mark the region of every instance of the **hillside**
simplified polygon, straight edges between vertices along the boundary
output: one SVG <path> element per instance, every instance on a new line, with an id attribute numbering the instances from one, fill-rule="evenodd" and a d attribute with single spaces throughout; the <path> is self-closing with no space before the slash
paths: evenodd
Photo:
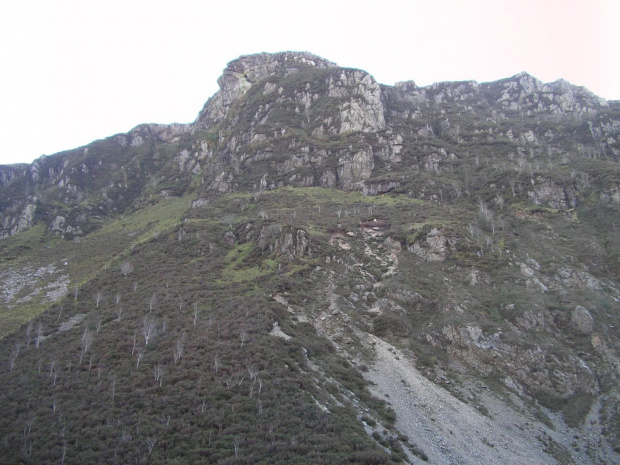
<path id="1" fill-rule="evenodd" d="M 620 105 L 562 80 L 544 84 L 525 72 L 493 83 L 447 82 L 421 88 L 411 81 L 385 87 L 364 71 L 342 67 L 305 52 L 247 55 L 229 63 L 219 81 L 220 88 L 191 124 L 147 125 L 24 165 L 0 166 L 0 361 L 0 455 L 6 463 L 540 463 L 620 463 L 620 333 Z"/>

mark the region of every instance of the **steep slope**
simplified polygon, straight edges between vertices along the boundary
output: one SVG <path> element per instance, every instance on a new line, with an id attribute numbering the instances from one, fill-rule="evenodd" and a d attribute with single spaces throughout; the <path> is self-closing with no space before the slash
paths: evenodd
<path id="1" fill-rule="evenodd" d="M 102 453 L 104 462 L 157 461 L 355 463 L 417 462 L 450 463 L 613 463 L 618 461 L 620 250 L 620 106 L 564 81 L 545 84 L 524 73 L 494 83 L 440 83 L 424 88 L 408 82 L 382 87 L 365 71 L 343 68 L 309 53 L 287 53 L 244 56 L 230 63 L 219 80 L 220 91 L 208 101 L 195 122 L 187 125 L 149 125 L 26 165 L 0 167 L 2 231 L 0 275 L 3 285 L 2 396 L 2 454 L 13 462 L 88 461 Z"/>

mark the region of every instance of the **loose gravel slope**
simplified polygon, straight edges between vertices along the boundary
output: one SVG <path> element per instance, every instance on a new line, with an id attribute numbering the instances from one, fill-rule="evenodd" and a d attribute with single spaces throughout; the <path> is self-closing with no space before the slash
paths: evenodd
<path id="1" fill-rule="evenodd" d="M 514 421 L 492 421 L 471 406 L 464 403 L 423 376 L 403 354 L 387 342 L 368 334 L 368 342 L 373 343 L 376 351 L 376 362 L 366 377 L 375 384 L 373 393 L 389 401 L 397 416 L 396 427 L 429 456 L 428 464 L 489 464 L 518 465 L 553 464 L 557 462 L 542 450 L 539 442 L 531 431 L 519 429 L 516 424 L 524 420 L 515 414 Z M 425 463 L 417 458 L 413 458 L 415 463 Z"/>

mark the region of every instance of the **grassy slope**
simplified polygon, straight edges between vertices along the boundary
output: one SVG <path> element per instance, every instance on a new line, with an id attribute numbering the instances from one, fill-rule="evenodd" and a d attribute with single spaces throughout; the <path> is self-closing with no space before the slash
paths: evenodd
<path id="1" fill-rule="evenodd" d="M 294 322 L 284 308 L 270 298 L 271 292 L 294 283 L 300 292 L 309 284 L 304 273 L 314 261 L 307 259 L 286 263 L 280 273 L 276 268 L 277 257 L 256 254 L 256 243 L 231 244 L 224 239 L 231 226 L 212 214 L 217 205 L 191 213 L 193 217 L 155 236 L 145 229 L 130 242 L 136 245 L 122 256 L 106 255 L 113 265 L 84 282 L 75 301 L 71 295 L 49 307 L 34 323 L 44 326 L 46 338 L 38 350 L 24 338 L 24 328 L 5 338 L 1 355 L 6 361 L 16 344 L 22 344 L 14 371 L 2 365 L 3 386 L 8 395 L 2 405 L 0 435 L 4 438 L 2 454 L 7 460 L 56 461 L 67 450 L 67 460 L 84 463 L 99 457 L 105 461 L 149 461 L 224 463 L 387 463 L 392 459 L 365 433 L 349 400 L 353 396 L 379 414 L 386 409 L 384 402 L 371 398 L 357 369 L 337 355 L 330 343 L 317 335 L 311 324 Z M 157 334 L 146 347 L 143 332 L 145 318 L 156 320 Z M 60 325 L 76 315 L 86 315 L 83 323 L 69 331 L 58 332 Z M 131 261 L 135 270 L 125 278 L 115 266 L 122 260 Z M 292 339 L 288 341 L 269 335 L 275 321 Z M 115 223 L 102 237 L 111 238 L 131 226 Z M 83 354 L 83 336 L 86 329 L 93 334 L 93 345 Z M 286 192 L 272 194 L 270 200 L 293 201 Z M 252 272 L 256 265 L 243 262 L 247 258 L 264 263 L 259 274 Z M 395 462 L 401 457 L 399 443 L 392 438 Z M 174 351 L 181 343 L 184 355 L 175 364 Z M 33 421 L 32 431 L 24 436 L 20 425 Z M 93 296 L 100 290 L 105 298 L 97 308 Z M 150 224 L 145 218 L 136 218 L 131 227 Z M 157 367 L 162 368 L 163 383 L 155 379 Z M 322 369 L 318 372 L 309 367 L 308 357 Z M 257 370 L 257 381 L 253 381 L 248 370 Z M 149 454 L 148 443 L 156 440 L 154 449 Z M 318 405 L 327 405 L 331 413 L 325 412 Z M 315 225 L 324 235 L 325 226 Z M 132 355 L 134 336 L 138 342 Z M 222 205 L 234 199 L 220 199 Z M 122 306 L 121 321 L 116 312 Z M 115 294 L 122 295 L 117 305 Z"/>
<path id="2" fill-rule="evenodd" d="M 552 231 L 560 236 L 583 237 L 590 229 L 561 212 L 542 209 L 523 215 L 518 203 L 494 212 L 505 224 L 492 235 L 475 208 L 417 200 L 401 194 L 373 197 L 316 188 L 285 188 L 257 195 L 235 194 L 213 199 L 207 206 L 187 211 L 188 199 L 171 199 L 112 223 L 72 247 L 55 238 L 37 251 L 57 260 L 68 250 L 74 250 L 73 266 L 84 277 L 76 301 L 71 294 L 48 308 L 34 323 L 41 322 L 47 337 L 39 350 L 27 345 L 23 327 L 3 340 L 0 357 L 8 361 L 17 343 L 22 345 L 13 371 L 4 363 L 2 375 L 7 396 L 2 406 L 4 453 L 13 458 L 26 457 L 32 442 L 32 460 L 57 460 L 66 444 L 76 461 L 89 461 L 92 454 L 104 454 L 107 460 L 148 460 L 148 441 L 158 438 L 151 457 L 173 463 L 202 460 L 208 463 L 233 461 L 236 443 L 240 462 L 282 462 L 335 463 L 351 460 L 378 464 L 389 460 L 364 433 L 350 401 L 350 391 L 380 419 L 385 406 L 368 395 L 358 371 L 346 361 L 308 323 L 299 323 L 269 296 L 282 291 L 301 308 L 320 305 L 321 292 L 311 272 L 318 266 L 339 269 L 338 293 L 346 297 L 358 283 L 341 265 L 324 263 L 327 256 L 348 260 L 347 252 L 334 247 L 327 240 L 334 229 L 359 233 L 359 222 L 378 217 L 391 221 L 387 234 L 405 245 L 428 233 L 428 227 L 442 227 L 461 236 L 461 243 L 445 262 L 427 263 L 407 251 L 400 255 L 400 272 L 392 278 L 377 260 L 366 258 L 364 269 L 386 289 L 410 289 L 422 295 L 421 305 L 359 321 L 364 327 L 417 354 L 420 365 L 431 376 L 447 367 L 446 354 L 419 339 L 431 328 L 473 321 L 484 329 L 508 328 L 514 315 L 504 312 L 508 303 L 516 304 L 517 312 L 528 306 L 558 305 L 554 295 L 530 298 L 517 267 L 509 262 L 531 253 L 547 271 L 575 251 L 571 242 L 541 240 Z M 258 247 L 258 235 L 263 225 L 307 229 L 311 242 L 311 256 L 291 260 Z M 145 316 L 155 319 L 158 333 L 146 347 L 143 332 Z M 462 302 L 469 311 L 461 317 L 437 311 L 452 302 Z M 76 315 L 85 315 L 84 322 L 72 330 L 57 333 L 59 325 Z M 95 335 L 92 347 L 82 357 L 82 336 L 87 328 Z M 473 265 L 480 271 L 483 285 L 470 286 L 468 273 Z M 292 340 L 287 341 L 268 335 L 275 321 Z M 260 397 L 247 369 L 258 369 L 262 385 Z M 130 260 L 135 271 L 123 278 L 117 265 Z M 30 437 L 13 425 L 26 425 L 36 416 Z M 571 306 L 596 296 L 575 293 Z M 478 225 L 480 235 L 468 238 L 468 224 Z M 174 352 L 180 343 L 185 353 L 175 364 Z M 537 336 L 544 344 L 556 344 L 543 332 Z M 98 309 L 93 296 L 100 290 L 104 298 Z M 155 378 L 158 365 L 163 371 L 162 386 Z M 251 240 L 239 239 L 251 229 L 255 233 Z M 317 403 L 327 405 L 332 414 L 322 413 Z M 485 235 L 493 237 L 493 248 L 481 238 Z M 304 354 L 322 370 L 314 372 Z M 398 459 L 400 447 L 395 441 L 393 459 Z M 238 237 L 233 244 L 226 238 L 232 231 Z M 122 311 L 121 322 L 116 321 L 119 307 Z M 351 251 L 365 256 L 363 249 Z M 489 284 L 497 290 L 489 294 Z"/>
<path id="3" fill-rule="evenodd" d="M 15 276 L 32 275 L 32 271 L 53 264 L 56 271 L 52 274 L 47 273 L 20 290 L 12 301 L 5 301 L 0 314 L 0 336 L 4 336 L 45 310 L 51 304 L 44 290 L 46 286 L 65 275 L 69 279 L 67 292 L 74 293 L 76 286 L 81 287 L 104 269 L 118 266 L 131 247 L 143 242 L 153 235 L 166 230 L 179 223 L 191 200 L 191 197 L 162 199 L 156 204 L 138 211 L 134 214 L 108 220 L 102 228 L 78 240 L 66 241 L 46 230 L 42 224 L 23 233 L 0 242 L 0 256 L 4 257 L 0 265 L 0 275 L 4 278 L 5 286 L 10 286 L 10 277 Z M 21 303 L 15 303 L 18 298 L 32 295 L 31 299 Z"/>

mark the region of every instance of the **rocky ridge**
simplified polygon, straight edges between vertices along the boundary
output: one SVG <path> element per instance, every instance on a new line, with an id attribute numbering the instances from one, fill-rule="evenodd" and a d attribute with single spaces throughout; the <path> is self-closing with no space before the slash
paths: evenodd
<path id="1" fill-rule="evenodd" d="M 0 167 L 0 183 L 5 201 L 1 207 L 1 237 L 8 237 L 32 227 L 36 213 L 51 229 L 67 237 L 76 237 L 97 227 L 99 213 L 118 212 L 144 201 L 144 192 L 153 176 L 159 176 L 161 185 L 175 183 L 174 193 L 160 188 L 159 193 L 177 195 L 189 189 L 192 176 L 199 174 L 209 190 L 222 193 L 238 190 L 262 190 L 285 186 L 317 186 L 361 191 L 374 196 L 403 185 L 388 173 L 407 168 L 439 173 L 459 157 L 436 142 L 446 139 L 457 146 L 483 142 L 515 145 L 514 159 L 525 168 L 525 157 L 544 148 L 562 153 L 565 149 L 554 146 L 555 128 L 541 128 L 541 118 L 575 118 L 583 135 L 576 143 L 577 150 L 619 158 L 618 138 L 620 123 L 616 102 L 609 103 L 583 88 L 561 81 L 545 84 L 525 73 L 493 83 L 439 83 L 419 88 L 412 80 L 391 87 L 379 85 L 367 72 L 346 69 L 308 53 L 287 52 L 245 56 L 231 62 L 219 79 L 220 89 L 206 104 L 194 124 L 144 125 L 80 149 L 38 159 L 31 164 Z M 564 209 L 575 207 L 575 188 L 567 188 L 539 175 L 529 194 L 534 203 Z M 498 127 L 502 120 L 507 121 L 517 112 L 536 118 L 537 127 L 511 128 L 501 132 Z M 423 154 L 416 155 L 402 149 L 405 138 L 424 143 Z M 51 204 L 51 198 L 65 204 L 71 213 Z M 618 186 L 611 184 L 609 198 L 616 198 Z M 113 176 L 105 186 L 92 181 Z M 473 121 L 460 122 L 465 111 Z M 332 142 L 339 135 L 339 144 Z"/>

